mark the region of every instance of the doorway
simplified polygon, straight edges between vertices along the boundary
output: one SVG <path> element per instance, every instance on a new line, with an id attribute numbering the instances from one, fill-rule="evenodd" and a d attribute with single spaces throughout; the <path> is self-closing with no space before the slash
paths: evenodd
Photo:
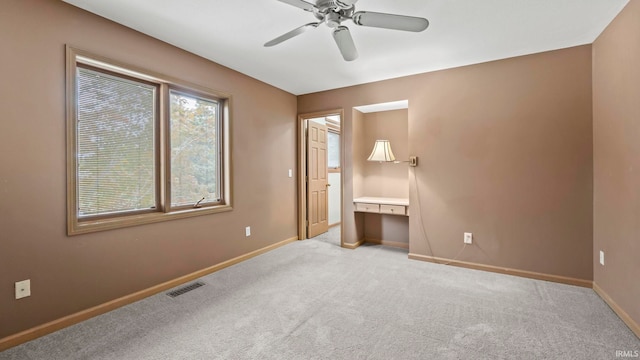
<path id="1" fill-rule="evenodd" d="M 342 165 L 344 161 L 344 141 L 341 135 L 341 125 L 344 112 L 340 109 L 298 115 L 298 206 L 299 210 L 298 229 L 299 239 L 315 238 L 342 246 L 342 220 L 343 186 Z"/>

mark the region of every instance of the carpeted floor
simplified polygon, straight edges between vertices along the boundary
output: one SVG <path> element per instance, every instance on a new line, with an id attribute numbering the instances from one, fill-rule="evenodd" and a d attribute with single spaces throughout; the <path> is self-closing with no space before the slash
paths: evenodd
<path id="1" fill-rule="evenodd" d="M 296 242 L 202 278 L 206 285 L 175 298 L 160 294 L 0 353 L 0 359 L 357 359 L 616 359 L 616 350 L 631 351 L 640 350 L 640 341 L 592 290 L 547 282 L 409 260 L 406 251 L 380 246 L 362 246 L 355 250 L 342 249 L 324 238 Z"/>
<path id="2" fill-rule="evenodd" d="M 328 231 L 313 238 L 313 240 L 321 241 L 324 242 L 337 246 L 341 246 L 340 233 L 340 226 L 338 225 L 338 226 L 331 227 Z"/>

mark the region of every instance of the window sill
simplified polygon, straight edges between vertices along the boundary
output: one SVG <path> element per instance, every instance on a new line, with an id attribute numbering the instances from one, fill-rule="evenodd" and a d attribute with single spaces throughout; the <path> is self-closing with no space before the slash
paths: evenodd
<path id="1" fill-rule="evenodd" d="M 143 214 L 123 216 L 114 218 L 90 220 L 81 220 L 73 219 L 68 222 L 67 233 L 70 236 L 89 233 L 147 224 L 205 215 L 229 211 L 233 210 L 232 205 L 220 205 L 203 208 L 198 208 L 175 211 L 167 213 L 157 212 Z"/>

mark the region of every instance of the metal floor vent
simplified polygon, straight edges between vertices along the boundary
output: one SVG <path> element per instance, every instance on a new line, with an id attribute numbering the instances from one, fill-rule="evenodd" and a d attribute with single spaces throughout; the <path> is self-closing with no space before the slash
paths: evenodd
<path id="1" fill-rule="evenodd" d="M 167 295 L 173 298 L 177 297 L 186 293 L 193 290 L 205 285 L 204 283 L 200 282 L 196 282 L 194 283 L 193 283 L 167 293 Z"/>

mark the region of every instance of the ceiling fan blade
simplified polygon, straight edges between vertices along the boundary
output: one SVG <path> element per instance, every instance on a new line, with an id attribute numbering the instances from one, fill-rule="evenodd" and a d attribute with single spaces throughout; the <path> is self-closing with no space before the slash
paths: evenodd
<path id="1" fill-rule="evenodd" d="M 311 28 L 316 28 L 321 22 L 317 22 L 313 23 L 306 24 L 282 35 L 264 44 L 264 47 L 271 47 L 298 35 L 302 33 Z"/>
<path id="2" fill-rule="evenodd" d="M 426 29 L 429 25 L 429 21 L 425 18 L 374 12 L 360 11 L 353 14 L 352 19 L 355 24 L 363 26 L 374 27 L 398 30 L 417 32 L 420 32 Z"/>
<path id="3" fill-rule="evenodd" d="M 358 0 L 335 0 L 336 5 L 337 5 L 341 8 L 345 9 L 349 9 L 353 7 Z"/>
<path id="4" fill-rule="evenodd" d="M 336 43 L 345 61 L 350 61 L 354 60 L 358 57 L 358 53 L 349 30 L 346 26 L 338 26 L 333 32 L 333 36 Z"/>
<path id="5" fill-rule="evenodd" d="M 301 0 L 277 0 L 279 1 L 299 8 L 308 11 L 312 11 L 315 9 L 315 5 L 305 1 Z"/>

